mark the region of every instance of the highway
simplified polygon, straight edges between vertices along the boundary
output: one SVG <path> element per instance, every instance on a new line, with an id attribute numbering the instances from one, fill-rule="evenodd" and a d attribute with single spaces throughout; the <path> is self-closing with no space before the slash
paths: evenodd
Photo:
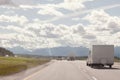
<path id="1" fill-rule="evenodd" d="M 35 72 L 35 73 L 30 74 L 30 75 L 25 77 L 23 80 L 120 80 L 120 65 L 119 63 L 114 65 L 112 69 L 106 68 L 108 67 L 99 69 L 93 68 L 86 66 L 86 62 L 84 61 L 69 61 L 65 60 L 57 61 L 56 59 L 56 61 L 48 66 Z"/>
<path id="2" fill-rule="evenodd" d="M 19 73 L 13 75 L 2 77 L 0 77 L 0 80 L 120 80 L 120 63 L 116 63 L 114 64 L 112 69 L 107 68 L 109 67 L 101 68 L 93 68 L 86 66 L 86 61 L 78 60 L 74 61 L 60 60 L 52 60 L 52 61 L 46 64 L 35 67 Z"/>

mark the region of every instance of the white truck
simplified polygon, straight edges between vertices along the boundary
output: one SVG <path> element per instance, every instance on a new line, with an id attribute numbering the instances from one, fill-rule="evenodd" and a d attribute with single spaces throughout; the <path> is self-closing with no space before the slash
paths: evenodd
<path id="1" fill-rule="evenodd" d="M 111 68 L 114 63 L 114 45 L 92 45 L 91 49 L 88 56 L 87 63 L 86 62 L 87 66 L 95 67 L 93 66 L 100 66 L 105 67 L 103 66 L 107 65 Z"/>

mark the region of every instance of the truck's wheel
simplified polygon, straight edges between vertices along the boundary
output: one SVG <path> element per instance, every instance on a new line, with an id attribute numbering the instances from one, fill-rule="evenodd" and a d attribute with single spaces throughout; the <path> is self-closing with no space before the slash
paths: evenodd
<path id="1" fill-rule="evenodd" d="M 109 68 L 112 68 L 112 65 L 109 65 Z"/>
<path id="2" fill-rule="evenodd" d="M 102 64 L 99 66 L 103 68 L 105 66 Z"/>
<path id="3" fill-rule="evenodd" d="M 88 62 L 86 65 L 88 66 Z"/>
<path id="4" fill-rule="evenodd" d="M 95 67 L 93 66 L 95 65 L 91 64 L 91 68 Z"/>

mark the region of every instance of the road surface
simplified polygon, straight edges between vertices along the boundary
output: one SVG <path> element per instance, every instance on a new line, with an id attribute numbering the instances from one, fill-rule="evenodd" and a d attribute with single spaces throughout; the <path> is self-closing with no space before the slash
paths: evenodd
<path id="1" fill-rule="evenodd" d="M 36 69 L 36 71 L 34 70 L 29 71 L 31 70 L 26 71 L 24 74 L 19 74 L 19 79 L 18 77 L 14 78 L 16 77 L 12 78 L 14 77 L 3 78 L 0 78 L 0 80 L 120 80 L 120 65 L 118 62 L 116 65 L 116 62 L 112 69 L 110 69 L 106 67 L 107 68 L 97 69 L 91 68 L 87 66 L 86 67 L 86 62 L 84 61 L 71 61 L 63 60 L 59 61 L 55 60 L 56 61 L 52 61 L 52 63 L 47 66 L 46 66 L 43 68 L 41 68 L 41 66 Z"/>
<path id="2" fill-rule="evenodd" d="M 115 67 L 111 69 L 107 68 L 99 69 L 94 69 L 87 66 L 86 65 L 85 61 L 68 61 L 65 60 L 61 61 L 56 61 L 52 64 L 41 70 L 34 73 L 23 79 L 24 80 L 120 80 L 120 67 L 119 63 L 117 66 L 117 64 L 112 67 Z"/>

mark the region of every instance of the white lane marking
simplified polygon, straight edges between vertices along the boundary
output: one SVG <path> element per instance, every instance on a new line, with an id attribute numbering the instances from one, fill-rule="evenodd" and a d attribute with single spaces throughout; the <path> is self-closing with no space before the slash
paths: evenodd
<path id="1" fill-rule="evenodd" d="M 93 76 L 92 79 L 95 80 L 99 80 L 97 78 Z"/>
<path id="2" fill-rule="evenodd" d="M 83 71 L 86 73 L 87 73 L 87 71 Z"/>
<path id="3" fill-rule="evenodd" d="M 44 66 L 45 65 L 49 66 L 48 65 L 55 63 L 53 62 L 51 62 L 47 64 L 43 64 L 43 66 L 44 67 L 41 67 L 41 69 L 29 75 L 22 80 L 32 80 L 30 78 L 34 77 L 36 75 L 41 72 L 42 69 L 46 67 L 47 66 Z"/>
<path id="4" fill-rule="evenodd" d="M 84 69 L 82 70 L 86 73 L 88 72 Z"/>

